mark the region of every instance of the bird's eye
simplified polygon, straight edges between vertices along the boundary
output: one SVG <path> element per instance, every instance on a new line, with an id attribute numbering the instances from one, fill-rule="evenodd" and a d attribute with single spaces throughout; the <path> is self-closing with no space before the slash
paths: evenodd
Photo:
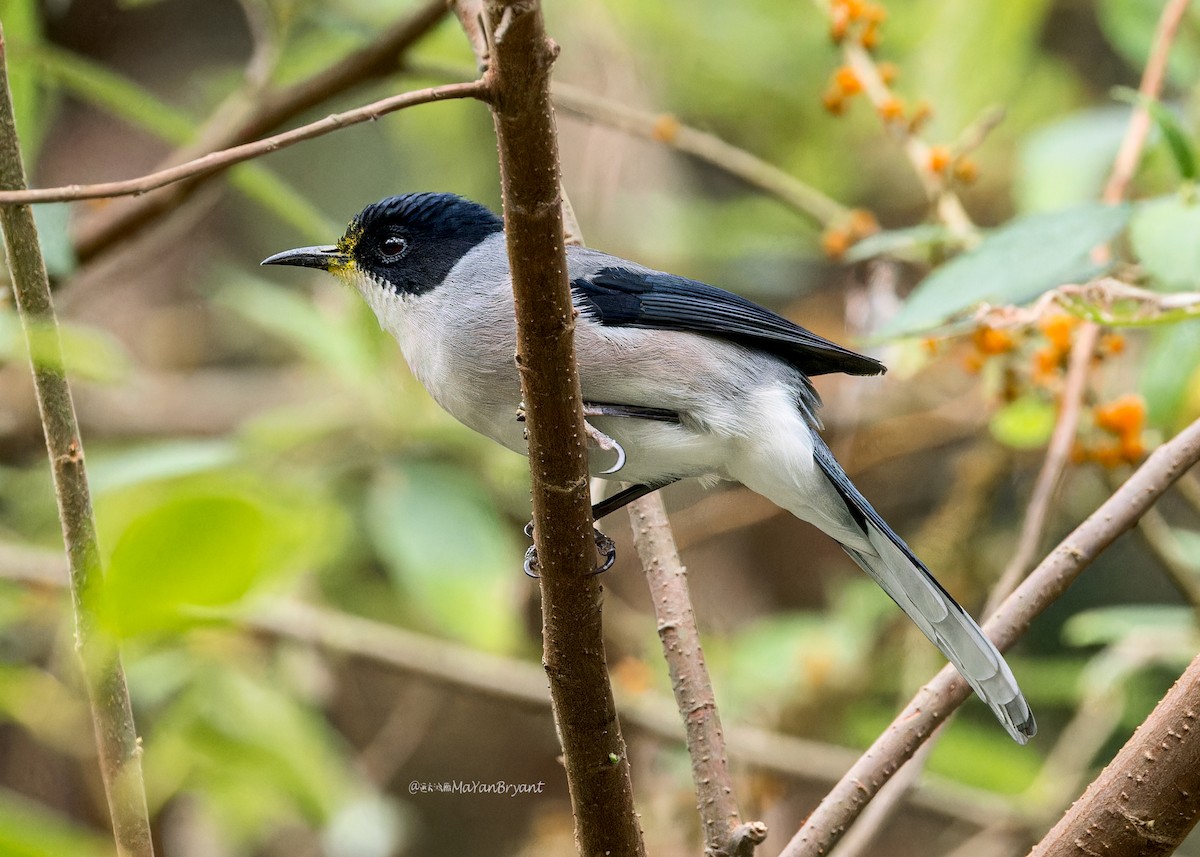
<path id="1" fill-rule="evenodd" d="M 383 256 L 388 259 L 393 259 L 403 254 L 407 250 L 408 243 L 403 237 L 396 235 L 389 235 L 383 239 L 380 245 L 380 251 Z"/>

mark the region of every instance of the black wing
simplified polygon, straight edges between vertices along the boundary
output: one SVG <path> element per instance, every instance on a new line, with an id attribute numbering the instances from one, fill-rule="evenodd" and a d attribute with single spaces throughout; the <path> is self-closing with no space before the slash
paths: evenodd
<path id="1" fill-rule="evenodd" d="M 872 375 L 884 372 L 885 368 L 880 362 L 837 345 L 740 296 L 700 282 L 669 274 L 608 265 L 573 279 L 571 283 L 581 308 L 602 325 L 682 331 L 710 335 L 773 354 L 810 376 L 836 372 L 858 375 Z"/>

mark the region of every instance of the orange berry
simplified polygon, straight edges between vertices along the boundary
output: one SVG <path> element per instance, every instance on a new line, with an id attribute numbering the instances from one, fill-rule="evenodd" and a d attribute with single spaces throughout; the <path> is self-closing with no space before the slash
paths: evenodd
<path id="1" fill-rule="evenodd" d="M 829 228 L 821 236 L 822 251 L 831 259 L 839 259 L 846 251 L 852 243 L 849 236 L 845 230 L 838 228 Z"/>
<path id="2" fill-rule="evenodd" d="M 862 10 L 861 17 L 870 24 L 879 25 L 883 23 L 886 19 L 888 14 L 886 8 L 879 4 L 873 3 L 865 3 Z"/>
<path id="3" fill-rule="evenodd" d="M 1033 372 L 1035 379 L 1042 383 L 1046 383 L 1053 378 L 1062 365 L 1063 353 L 1054 348 L 1048 346 L 1038 349 L 1034 354 L 1034 365 Z"/>
<path id="4" fill-rule="evenodd" d="M 674 116 L 665 112 L 656 117 L 651 134 L 652 138 L 656 141 L 670 144 L 674 141 L 680 129 L 681 125 L 678 119 Z"/>
<path id="5" fill-rule="evenodd" d="M 1119 436 L 1124 440 L 1133 437 L 1139 437 L 1146 420 L 1146 404 L 1139 394 L 1126 394 L 1104 405 L 1096 407 L 1094 411 L 1094 419 L 1097 426 L 1106 431 Z"/>
<path id="6" fill-rule="evenodd" d="M 903 119 L 905 110 L 904 104 L 902 100 L 894 96 L 889 96 L 878 106 L 878 111 L 881 117 L 885 122 L 898 121 Z"/>
<path id="7" fill-rule="evenodd" d="M 859 19 L 863 17 L 866 9 L 866 4 L 865 0 L 842 0 L 841 4 L 846 10 L 849 17 L 854 20 Z"/>
<path id="8" fill-rule="evenodd" d="M 881 41 L 881 37 L 878 24 L 872 21 L 867 24 L 863 29 L 859 39 L 861 46 L 868 51 L 872 51 L 877 48 Z"/>
<path id="9" fill-rule="evenodd" d="M 981 371 L 985 362 L 984 356 L 976 350 L 968 353 L 963 359 L 963 366 L 964 370 L 971 374 L 976 374 Z"/>
<path id="10" fill-rule="evenodd" d="M 1110 333 L 1101 338 L 1100 344 L 1100 348 L 1106 355 L 1117 355 L 1123 353 L 1127 344 L 1124 335 L 1117 333 Z"/>
<path id="11" fill-rule="evenodd" d="M 1056 313 L 1051 315 L 1043 316 L 1039 321 L 1039 326 L 1042 332 L 1054 348 L 1063 353 L 1069 351 L 1071 346 L 1072 332 L 1079 322 L 1076 317 L 1063 313 Z"/>
<path id="12" fill-rule="evenodd" d="M 842 115 L 845 109 L 845 104 L 844 97 L 841 91 L 834 89 L 830 89 L 822 96 L 822 105 L 826 111 L 835 116 Z"/>
<path id="13" fill-rule="evenodd" d="M 1115 467 L 1125 461 L 1120 447 L 1114 444 L 1103 444 L 1091 449 L 1090 458 L 1102 466 L 1110 469 Z"/>
<path id="14" fill-rule="evenodd" d="M 846 96 L 852 96 L 862 91 L 863 87 L 862 83 L 855 71 L 847 66 L 841 66 L 836 71 L 834 77 L 834 81 L 837 88 Z"/>
<path id="15" fill-rule="evenodd" d="M 940 341 L 937 339 L 932 337 L 928 337 L 922 340 L 922 347 L 929 355 L 934 356 L 940 351 Z"/>
<path id="16" fill-rule="evenodd" d="M 978 177 L 978 167 L 974 161 L 966 157 L 961 157 L 955 161 L 953 172 L 954 178 L 959 182 L 963 184 L 972 184 Z"/>
<path id="17" fill-rule="evenodd" d="M 857 208 L 850 212 L 846 222 L 846 229 L 852 241 L 856 241 L 880 231 L 880 226 L 875 216 L 868 210 Z"/>
<path id="18" fill-rule="evenodd" d="M 948 167 L 951 162 L 951 158 L 950 153 L 947 147 L 939 145 L 929 147 L 927 166 L 930 171 L 934 173 L 941 173 Z"/>
<path id="19" fill-rule="evenodd" d="M 895 63 L 889 62 L 883 62 L 878 64 L 878 72 L 881 79 L 884 83 L 889 85 L 895 81 L 899 74 L 899 68 Z"/>
<path id="20" fill-rule="evenodd" d="M 1012 335 L 1007 331 L 986 326 L 982 326 L 975 329 L 972 338 L 974 344 L 979 353 L 986 355 L 996 355 L 1008 352 L 1015 348 L 1016 343 Z"/>

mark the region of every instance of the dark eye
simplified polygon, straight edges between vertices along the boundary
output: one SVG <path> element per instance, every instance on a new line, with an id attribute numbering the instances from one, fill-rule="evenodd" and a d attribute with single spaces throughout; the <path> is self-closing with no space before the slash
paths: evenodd
<path id="1" fill-rule="evenodd" d="M 389 235 L 383 239 L 380 245 L 380 251 L 383 257 L 389 259 L 393 259 L 403 254 L 407 250 L 408 243 L 403 237 L 396 235 Z"/>

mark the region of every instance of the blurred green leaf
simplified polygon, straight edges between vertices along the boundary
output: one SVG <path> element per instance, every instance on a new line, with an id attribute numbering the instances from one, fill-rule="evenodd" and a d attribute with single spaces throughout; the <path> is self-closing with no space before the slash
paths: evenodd
<path id="1" fill-rule="evenodd" d="M 939 224 L 923 224 L 912 227 L 881 231 L 867 237 L 853 245 L 844 257 L 846 262 L 854 263 L 885 255 L 907 261 L 929 263 L 940 250 L 953 239 L 948 229 Z"/>
<path id="2" fill-rule="evenodd" d="M 999 442 L 1016 449 L 1035 449 L 1043 447 L 1049 440 L 1057 420 L 1057 408 L 1054 403 L 1035 393 L 1030 393 L 1004 405 L 994 414 L 989 422 L 989 430 Z"/>
<path id="3" fill-rule="evenodd" d="M 1102 0 L 1097 5 L 1098 19 L 1102 32 L 1109 42 L 1133 68 L 1142 69 L 1149 58 L 1162 9 L 1162 4 L 1138 0 Z M 1168 77 L 1180 86 L 1190 86 L 1200 74 L 1200 11 L 1191 5 L 1187 10 L 1183 23 L 1179 28 L 1167 56 Z"/>
<path id="4" fill-rule="evenodd" d="M 1136 208 L 1130 222 L 1130 238 L 1134 252 L 1140 262 L 1161 288 L 1176 290 L 1191 290 L 1200 286 L 1200 203 L 1193 195 L 1174 194 L 1169 196 L 1142 202 Z"/>
<path id="5" fill-rule="evenodd" d="M 75 270 L 77 265 L 69 229 L 70 205 L 62 203 L 36 205 L 32 209 L 47 272 L 51 277 L 65 277 Z"/>
<path id="6" fill-rule="evenodd" d="M 1185 410 L 1190 392 L 1194 386 L 1200 361 L 1200 322 L 1184 322 L 1164 327 L 1154 332 L 1144 355 L 1140 376 L 1140 389 L 1146 399 L 1150 424 L 1168 430 L 1177 427 L 1181 421 L 1191 417 Z"/>
<path id="7" fill-rule="evenodd" d="M 34 167 L 53 114 L 48 108 L 45 90 L 40 86 L 36 71 L 28 61 L 29 53 L 42 46 L 40 3 L 36 0 L 0 0 L 0 19 L 3 23 L 5 45 L 7 52 L 9 86 L 14 113 L 14 118 L 27 173 Z"/>
<path id="8" fill-rule="evenodd" d="M 1197 178 L 1196 155 L 1193 143 L 1183 128 L 1176 114 L 1157 99 L 1148 98 L 1138 91 L 1127 87 L 1116 87 L 1113 92 L 1114 98 L 1132 104 L 1142 106 L 1149 114 L 1163 134 L 1172 157 L 1182 178 L 1189 181 Z"/>
<path id="9" fill-rule="evenodd" d="M 208 440 L 176 440 L 137 445 L 117 451 L 90 451 L 88 463 L 89 484 L 94 495 L 127 488 L 144 483 L 200 473 L 230 466 L 236 462 L 238 451 L 236 445 L 228 438 Z"/>
<path id="10" fill-rule="evenodd" d="M 511 576 L 520 567 L 522 551 L 512 534 L 474 480 L 457 468 L 426 462 L 410 462 L 384 469 L 371 485 L 366 508 L 368 532 L 408 608 L 442 631 L 489 649 L 508 649 L 517 638 L 516 618 L 511 606 L 510 587 L 524 578 Z"/>
<path id="11" fill-rule="evenodd" d="M 1130 110 L 1124 107 L 1105 106 L 1077 112 L 1039 128 L 1022 140 L 1019 151 L 1019 165 L 1015 190 L 1019 209 L 1024 212 L 1054 211 L 1088 202 L 1099 197 L 1128 126 Z"/>
<path id="12" fill-rule="evenodd" d="M 1106 269 L 1092 260 L 1091 250 L 1113 238 L 1127 223 L 1131 208 L 1125 204 L 1114 206 L 1092 204 L 1056 212 L 1024 216 L 991 233 L 976 247 L 930 273 L 909 296 L 900 312 L 879 332 L 883 336 L 893 337 L 926 331 L 982 303 L 1019 304 L 1035 299 L 1047 290 L 1066 283 L 1086 282 Z"/>
<path id="13" fill-rule="evenodd" d="M 89 739 L 90 722 L 85 704 L 75 691 L 65 686 L 54 676 L 39 668 L 0 663 L 0 718 L 19 724 L 37 740 L 66 753 L 88 753 L 93 749 Z M 0 855 L 6 853 L 0 848 Z"/>
<path id="14" fill-rule="evenodd" d="M 13 857 L 113 857 L 115 850 L 110 836 L 101 836 L 12 791 L 0 789 L 0 856 Z"/>
<path id="15" fill-rule="evenodd" d="M 30 325 L 28 347 L 20 321 L 13 311 L 0 308 L 0 364 L 7 362 L 27 362 L 31 353 L 36 366 L 62 371 L 64 367 L 69 375 L 91 381 L 110 382 L 125 377 L 131 368 L 129 358 L 120 341 L 103 329 L 62 321 L 56 326 L 35 322 Z"/>
<path id="16" fill-rule="evenodd" d="M 194 609 L 224 607 L 242 598 L 259 580 L 282 570 L 297 542 L 294 526 L 282 509 L 272 507 L 248 493 L 181 493 L 134 519 L 115 542 L 105 580 L 105 604 L 108 620 L 114 631 L 126 636 L 181 628 L 195 621 Z"/>
<path id="17" fill-rule="evenodd" d="M 1119 641 L 1136 632 L 1188 636 L 1195 632 L 1195 614 L 1190 608 L 1182 606 L 1156 605 L 1123 605 L 1088 610 L 1074 615 L 1063 625 L 1063 638 L 1070 645 L 1079 647 L 1111 644 Z"/>

